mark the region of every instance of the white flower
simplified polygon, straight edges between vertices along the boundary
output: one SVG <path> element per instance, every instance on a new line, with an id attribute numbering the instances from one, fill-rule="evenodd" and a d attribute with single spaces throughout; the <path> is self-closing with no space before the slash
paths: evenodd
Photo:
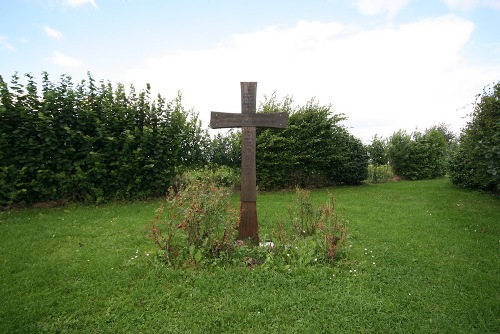
<path id="1" fill-rule="evenodd" d="M 268 242 L 260 242 L 259 245 L 261 247 L 268 247 L 270 249 L 274 249 L 275 245 L 272 241 Z"/>

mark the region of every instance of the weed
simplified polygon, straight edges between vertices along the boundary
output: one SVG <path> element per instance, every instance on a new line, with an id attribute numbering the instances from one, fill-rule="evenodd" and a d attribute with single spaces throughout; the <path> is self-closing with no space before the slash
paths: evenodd
<path id="1" fill-rule="evenodd" d="M 343 216 L 335 212 L 335 199 L 332 194 L 329 193 L 327 203 L 319 208 L 320 213 L 318 225 L 320 230 L 322 231 L 322 237 L 320 240 L 320 245 L 329 262 L 334 261 L 338 254 L 341 248 L 346 243 L 348 231 L 346 226 L 347 221 Z"/>
<path id="2" fill-rule="evenodd" d="M 317 246 L 321 251 L 320 256 L 324 256 L 327 262 L 333 262 L 339 253 L 339 250 L 345 242 L 347 238 L 347 231 L 346 220 L 340 215 L 336 213 L 335 206 L 335 199 L 331 193 L 328 194 L 327 202 L 316 209 L 314 209 L 310 196 L 310 191 L 297 187 L 295 194 L 295 205 L 289 207 L 289 213 L 292 224 L 300 236 L 305 237 L 310 237 L 315 241 Z M 284 239 L 282 228 L 277 237 L 282 240 Z M 313 257 L 317 260 L 319 258 Z"/>
<path id="3" fill-rule="evenodd" d="M 295 204 L 288 209 L 291 219 L 300 236 L 288 235 L 282 225 L 278 225 L 277 231 L 273 231 L 274 242 L 272 238 L 261 247 L 252 247 L 241 240 L 235 240 L 235 232 L 238 222 L 237 212 L 230 207 L 229 193 L 227 189 L 215 185 L 213 174 L 207 173 L 203 179 L 197 175 L 193 178 L 187 173 L 182 176 L 183 184 L 176 192 L 171 188 L 166 202 L 157 209 L 155 218 L 150 226 L 148 236 L 160 250 L 160 255 L 166 263 L 175 268 L 197 267 L 202 263 L 209 263 L 213 265 L 243 264 L 250 266 L 265 264 L 265 267 L 285 265 L 308 265 L 316 263 L 333 263 L 336 259 L 340 249 L 347 237 L 347 229 L 344 222 L 335 212 L 335 200 L 330 193 L 327 203 L 315 209 L 310 198 L 310 192 L 299 188 L 296 189 Z"/>
<path id="4" fill-rule="evenodd" d="M 298 185 L 296 188 L 294 205 L 289 205 L 289 214 L 292 224 L 299 234 L 303 236 L 309 236 L 314 234 L 317 226 L 317 221 L 318 219 L 317 214 L 314 210 L 310 198 L 310 191 L 300 188 Z"/>
<path id="5" fill-rule="evenodd" d="M 188 172 L 183 175 L 184 184 L 175 191 L 170 187 L 165 205 L 161 205 L 156 212 L 156 216 L 151 225 L 148 235 L 160 249 L 163 257 L 166 262 L 174 267 L 178 267 L 182 265 L 195 266 L 201 262 L 202 257 L 214 258 L 219 257 L 221 253 L 231 251 L 234 247 L 235 228 L 238 223 L 238 216 L 236 211 L 230 207 L 230 191 L 226 188 L 216 186 L 213 175 L 207 171 L 204 178 L 190 176 Z"/>

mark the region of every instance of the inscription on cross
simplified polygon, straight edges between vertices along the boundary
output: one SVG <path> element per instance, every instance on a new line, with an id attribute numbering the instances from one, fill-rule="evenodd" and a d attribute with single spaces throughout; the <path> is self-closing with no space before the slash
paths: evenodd
<path id="1" fill-rule="evenodd" d="M 242 128 L 242 161 L 241 184 L 240 207 L 240 222 L 238 232 L 238 240 L 249 240 L 253 243 L 258 244 L 259 240 L 258 233 L 258 227 L 256 205 L 256 127 L 281 128 L 286 128 L 288 115 L 284 113 L 256 114 L 256 98 L 257 82 L 241 82 L 241 114 L 233 113 L 211 112 L 211 116 L 210 127 L 214 129 L 240 127 Z"/>

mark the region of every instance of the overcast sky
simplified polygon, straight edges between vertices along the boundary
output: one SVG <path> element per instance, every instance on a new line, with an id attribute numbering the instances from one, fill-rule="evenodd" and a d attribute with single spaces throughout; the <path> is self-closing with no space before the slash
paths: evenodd
<path id="1" fill-rule="evenodd" d="M 207 128 L 210 111 L 240 112 L 240 81 L 258 81 L 258 102 L 274 92 L 281 98 L 292 94 L 296 104 L 303 105 L 314 96 L 321 105 L 332 104 L 332 112 L 345 114 L 349 119 L 345 123 L 354 135 L 367 142 L 376 134 L 385 137 L 400 129 L 410 132 L 441 123 L 449 124 L 457 132 L 463 127 L 476 95 L 486 86 L 500 80 L 500 0 L 275 0 L 174 0 L 169 1 L 127 0 L 10 0 L 0 2 L 0 73 L 7 82 L 16 71 L 20 74 L 31 73 L 40 81 L 41 71 L 47 71 L 52 81 L 57 82 L 61 74 L 70 74 L 77 83 L 90 71 L 95 79 L 134 85 L 138 90 L 151 83 L 153 91 L 170 100 L 181 90 L 185 107 L 197 111 Z"/>

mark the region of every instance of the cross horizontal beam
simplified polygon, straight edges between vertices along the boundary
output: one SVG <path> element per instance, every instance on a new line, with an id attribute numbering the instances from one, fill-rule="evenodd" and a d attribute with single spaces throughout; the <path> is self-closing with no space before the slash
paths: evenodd
<path id="1" fill-rule="evenodd" d="M 287 127 L 287 123 L 288 115 L 283 112 L 280 113 L 256 114 L 230 113 L 216 112 L 211 111 L 210 127 L 213 129 L 222 128 L 245 127 L 260 127 L 279 128 L 283 129 Z"/>

